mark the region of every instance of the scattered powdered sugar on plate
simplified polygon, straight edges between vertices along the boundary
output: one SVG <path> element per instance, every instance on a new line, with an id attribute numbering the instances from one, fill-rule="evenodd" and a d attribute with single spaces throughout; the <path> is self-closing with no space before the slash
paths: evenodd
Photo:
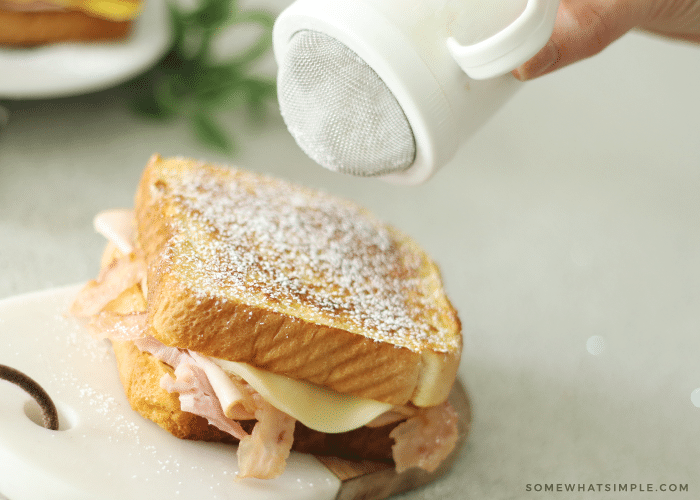
<path id="1" fill-rule="evenodd" d="M 303 310 L 305 318 L 320 324 L 326 323 L 329 317 L 338 318 L 369 338 L 419 351 L 427 346 L 438 351 L 452 351 L 459 345 L 454 324 L 440 319 L 454 314 L 442 293 L 440 284 L 428 283 L 425 272 L 434 265 L 412 244 L 406 244 L 406 237 L 360 207 L 322 192 L 305 188 L 280 180 L 234 169 L 221 169 L 193 168 L 176 172 L 159 187 L 160 193 L 180 213 L 172 219 L 174 237 L 169 243 L 169 254 L 178 268 L 187 269 L 190 285 L 197 295 L 224 300 L 231 296 L 250 305 L 271 304 L 282 312 Z"/>
<path id="2" fill-rule="evenodd" d="M 106 436 L 109 442 L 119 441 L 120 437 L 126 436 L 139 445 L 139 426 L 123 414 L 123 407 L 113 394 L 104 392 L 87 383 L 68 370 L 52 374 L 52 385 L 60 388 L 52 391 L 54 396 L 61 398 L 68 393 L 75 394 L 85 409 L 98 416 L 102 420 L 106 422 L 112 432 Z"/>

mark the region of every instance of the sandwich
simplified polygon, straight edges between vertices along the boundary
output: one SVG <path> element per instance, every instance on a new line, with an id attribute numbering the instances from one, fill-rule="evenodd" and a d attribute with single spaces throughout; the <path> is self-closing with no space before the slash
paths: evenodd
<path id="1" fill-rule="evenodd" d="M 452 453 L 459 438 L 458 415 L 447 399 L 458 371 L 462 344 L 460 319 L 445 293 L 438 267 L 413 239 L 353 203 L 282 180 L 242 170 L 181 158 L 151 157 L 138 186 L 134 208 L 107 211 L 95 217 L 95 228 L 108 238 L 98 278 L 87 283 L 72 304 L 72 314 L 85 318 L 90 332 L 111 341 L 124 390 L 133 409 L 179 438 L 237 443 L 238 477 L 273 478 L 281 474 L 291 450 L 350 459 L 388 462 L 400 472 L 416 467 L 432 472 Z"/>
<path id="2" fill-rule="evenodd" d="M 125 38 L 131 31 L 133 22 L 142 9 L 142 0 L 0 0 L 0 45 L 15 46 L 34 46 L 62 42 L 78 42 L 119 40 Z"/>

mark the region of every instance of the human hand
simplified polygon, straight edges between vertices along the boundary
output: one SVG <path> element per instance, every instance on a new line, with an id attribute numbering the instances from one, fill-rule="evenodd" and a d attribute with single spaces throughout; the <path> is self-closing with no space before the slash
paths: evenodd
<path id="1" fill-rule="evenodd" d="M 700 0 L 561 0 L 552 36 L 545 46 L 532 58 L 513 71 L 513 75 L 520 80 L 532 79 L 598 53 L 615 40 L 633 28 L 639 28 L 673 38 L 686 40 L 700 43 Z"/>

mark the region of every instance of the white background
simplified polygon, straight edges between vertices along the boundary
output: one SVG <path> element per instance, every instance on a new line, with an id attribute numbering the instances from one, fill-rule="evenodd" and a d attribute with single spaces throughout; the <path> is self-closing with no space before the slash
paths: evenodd
<path id="1" fill-rule="evenodd" d="M 700 48 L 633 33 L 624 37 L 599 56 L 528 84 L 427 184 L 413 189 L 332 174 L 316 166 L 297 148 L 274 109 L 264 128 L 252 129 L 240 117 L 221 117 L 243 147 L 236 159 L 225 158 L 198 145 L 184 121 L 161 125 L 130 114 L 121 92 L 110 90 L 82 97 L 6 103 L 11 114 L 8 126 L 0 132 L 0 298 L 86 280 L 96 275 L 103 240 L 91 230 L 91 217 L 101 209 L 130 205 L 141 170 L 152 152 L 228 162 L 302 182 L 358 201 L 413 236 L 436 258 L 463 324 L 465 347 L 460 375 L 472 397 L 475 417 L 469 441 L 450 476 L 405 498 L 501 499 L 540 498 L 544 495 L 526 491 L 526 484 L 688 484 L 689 493 L 548 493 L 545 498 L 692 498 L 700 493 L 700 411 L 690 400 L 700 379 Z M 603 337 L 604 351 L 595 356 L 585 348 L 591 336 Z"/>

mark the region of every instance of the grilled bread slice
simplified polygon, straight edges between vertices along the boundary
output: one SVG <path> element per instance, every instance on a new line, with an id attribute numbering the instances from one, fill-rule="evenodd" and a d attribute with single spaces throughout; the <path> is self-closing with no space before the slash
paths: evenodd
<path id="1" fill-rule="evenodd" d="M 116 40 L 125 38 L 131 31 L 132 21 L 115 21 L 92 17 L 82 12 L 77 11 L 57 12 L 20 12 L 0 10 L 0 45 L 19 46 L 27 47 L 62 42 L 78 42 Z"/>
<path id="2" fill-rule="evenodd" d="M 32 46 L 63 42 L 111 41 L 125 38 L 132 30 L 133 21 L 141 11 L 142 5 L 141 0 L 111 0 L 105 1 L 83 0 L 1 0 L 0 5 L 0 45 L 19 46 Z"/>
<path id="3" fill-rule="evenodd" d="M 411 238 L 379 221 L 361 207 L 326 194 L 257 174 L 180 158 L 164 159 L 156 154 L 145 168 L 135 199 L 137 243 L 147 262 L 147 319 L 149 334 L 165 344 L 232 361 L 240 361 L 271 372 L 306 381 L 340 392 L 397 405 L 434 406 L 447 398 L 457 372 L 461 350 L 461 327 L 456 313 L 445 294 L 437 266 Z"/>

